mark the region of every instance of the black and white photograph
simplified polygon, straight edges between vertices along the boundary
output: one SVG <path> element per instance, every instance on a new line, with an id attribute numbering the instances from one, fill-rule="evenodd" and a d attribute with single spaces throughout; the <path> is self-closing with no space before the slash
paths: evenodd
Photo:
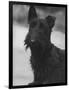
<path id="1" fill-rule="evenodd" d="M 53 4 L 49 4 L 45 3 L 45 4 L 22 2 L 16 2 L 10 1 L 9 4 L 9 88 L 25 87 L 50 86 L 66 85 L 67 83 L 67 50 L 66 43 L 67 27 L 67 5 Z"/>

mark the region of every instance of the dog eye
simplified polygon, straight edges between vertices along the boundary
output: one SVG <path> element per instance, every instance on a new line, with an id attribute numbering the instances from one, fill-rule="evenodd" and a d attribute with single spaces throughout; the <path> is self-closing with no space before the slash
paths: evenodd
<path id="1" fill-rule="evenodd" d="M 44 24 L 42 23 L 40 23 L 40 28 L 44 28 Z"/>
<path id="2" fill-rule="evenodd" d="M 35 22 L 33 22 L 31 23 L 31 27 L 34 28 L 37 24 L 36 20 Z"/>

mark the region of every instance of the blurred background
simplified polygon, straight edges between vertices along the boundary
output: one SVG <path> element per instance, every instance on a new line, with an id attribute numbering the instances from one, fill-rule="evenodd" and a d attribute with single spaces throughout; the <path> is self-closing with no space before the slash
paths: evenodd
<path id="1" fill-rule="evenodd" d="M 16 85 L 26 85 L 31 82 L 33 81 L 34 77 L 33 78 L 33 73 L 31 67 L 29 59 L 30 59 L 31 53 L 29 48 L 27 51 L 25 51 L 24 40 L 28 32 L 29 27 L 28 23 L 27 19 L 28 21 L 28 14 L 29 6 L 27 5 L 13 5 L 13 83 L 14 87 Z M 38 17 L 43 18 L 44 18 L 49 15 L 52 15 L 56 17 L 56 20 L 55 25 L 52 30 L 51 37 L 51 42 L 57 47 L 63 50 L 65 50 L 65 8 L 61 7 L 41 6 L 35 6 L 38 16 Z"/>

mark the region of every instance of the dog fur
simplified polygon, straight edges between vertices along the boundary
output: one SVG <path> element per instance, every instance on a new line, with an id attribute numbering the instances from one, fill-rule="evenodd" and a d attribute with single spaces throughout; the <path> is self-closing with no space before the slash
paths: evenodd
<path id="1" fill-rule="evenodd" d="M 40 85 L 45 84 L 60 83 L 65 83 L 65 51 L 63 50 L 61 50 L 55 46 L 51 43 L 50 38 L 52 30 L 53 26 L 54 28 L 56 17 L 52 16 L 48 15 L 50 16 L 48 16 L 44 19 L 42 19 L 38 18 L 37 12 L 36 11 L 34 7 L 32 5 L 29 10 L 28 16 L 29 30 L 29 31 L 25 39 L 26 50 L 29 47 L 31 51 L 31 55 L 30 60 L 31 65 L 34 75 L 34 81 L 30 84 L 33 85 Z"/>

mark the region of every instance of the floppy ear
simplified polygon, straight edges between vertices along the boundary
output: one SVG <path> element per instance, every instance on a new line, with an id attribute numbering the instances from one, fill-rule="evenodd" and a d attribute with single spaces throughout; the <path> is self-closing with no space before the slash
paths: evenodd
<path id="1" fill-rule="evenodd" d="M 50 28 L 52 28 L 55 24 L 56 17 L 54 16 L 48 16 L 47 15 L 46 20 Z"/>
<path id="2" fill-rule="evenodd" d="M 33 20 L 35 18 L 37 18 L 37 14 L 35 9 L 32 5 L 29 9 L 28 16 L 28 23 L 32 22 L 30 21 Z"/>

